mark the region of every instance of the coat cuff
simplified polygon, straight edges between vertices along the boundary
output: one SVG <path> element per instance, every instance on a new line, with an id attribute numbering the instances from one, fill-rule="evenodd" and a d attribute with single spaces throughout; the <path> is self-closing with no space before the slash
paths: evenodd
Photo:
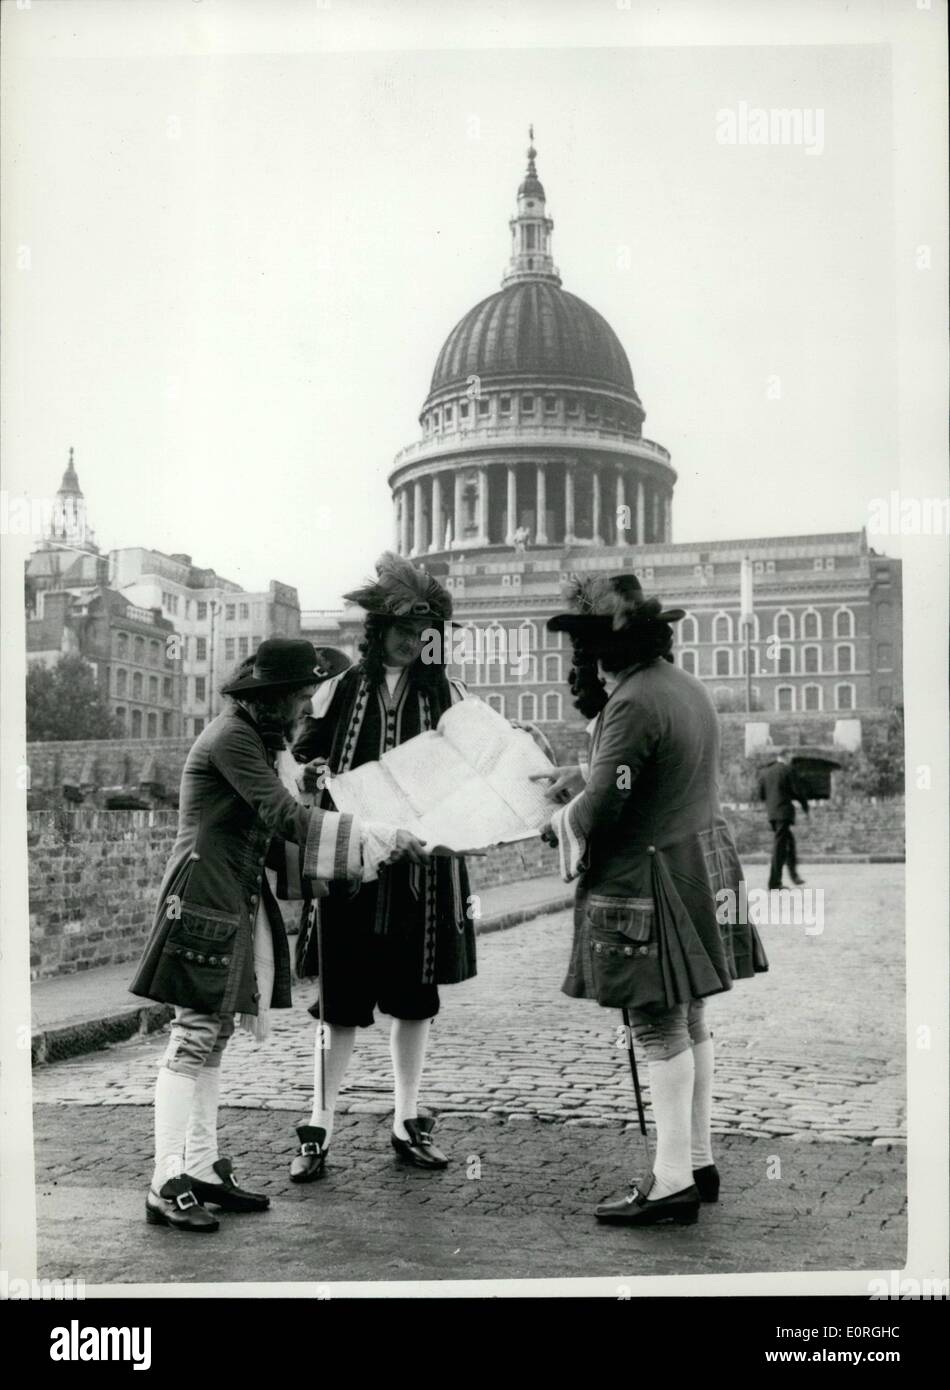
<path id="1" fill-rule="evenodd" d="M 357 816 L 313 808 L 310 812 L 307 837 L 303 853 L 303 875 L 309 879 L 359 881 L 361 877 L 361 834 Z"/>
<path id="2" fill-rule="evenodd" d="M 575 826 L 572 814 L 580 797 L 575 797 L 573 801 L 555 811 L 552 817 L 551 824 L 558 841 L 559 865 L 562 878 L 568 882 L 576 878 L 580 870 L 586 867 L 587 841 Z"/>

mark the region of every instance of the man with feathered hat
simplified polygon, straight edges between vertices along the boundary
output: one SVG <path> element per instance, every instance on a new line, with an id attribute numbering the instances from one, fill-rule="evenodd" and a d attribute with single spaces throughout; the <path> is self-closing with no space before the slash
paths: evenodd
<path id="1" fill-rule="evenodd" d="M 297 968 L 302 977 L 320 976 L 320 1005 L 310 1011 L 322 1021 L 315 1038 L 313 1111 L 307 1124 L 298 1126 L 299 1150 L 291 1164 L 291 1180 L 303 1184 L 322 1177 L 333 1128 L 336 1100 L 354 1045 L 357 1029 L 373 1025 L 375 1008 L 391 1016 L 391 1048 L 394 1076 L 393 1147 L 403 1161 L 428 1171 L 446 1167 L 449 1159 L 433 1144 L 433 1118 L 419 1115 L 419 1091 L 431 1021 L 440 1010 L 439 986 L 464 981 L 476 973 L 474 926 L 469 911 L 469 885 L 464 861 L 457 857 L 434 857 L 420 851 L 407 862 L 381 869 L 377 881 L 350 892 L 343 884 L 331 884 L 328 895 L 316 899 L 298 940 Z M 386 752 L 438 724 L 441 715 L 466 694 L 463 684 L 446 676 L 444 662 L 425 659 L 434 650 L 445 656 L 444 624 L 452 617 L 452 598 L 434 577 L 398 555 L 385 553 L 376 564 L 377 579 L 344 596 L 367 613 L 359 662 L 323 685 L 293 747 L 294 757 L 308 765 L 300 785 L 313 791 L 325 770 L 336 776 L 378 759 Z"/>
<path id="2" fill-rule="evenodd" d="M 685 615 L 682 609 L 665 609 L 658 598 L 645 596 L 635 575 L 627 572 L 573 583 L 570 611 L 549 619 L 549 630 L 569 632 L 575 650 L 571 682 L 577 708 L 592 718 L 588 765 L 560 769 L 548 795 L 570 790 L 574 799 L 554 812 L 547 836 L 558 845 L 564 878 L 578 877 L 572 953 L 563 992 L 628 1011 L 633 1032 L 647 1053 L 657 1144 L 652 1173 L 619 1199 L 602 1202 L 595 1213 L 600 1221 L 632 1225 L 695 1221 L 702 1200 L 716 1201 L 720 1180 L 709 1145 L 714 1043 L 703 1016 L 704 997 L 730 989 L 734 980 L 768 968 L 755 928 L 726 909 L 739 903 L 742 873 L 732 836 L 721 814 L 718 793 L 719 730 L 716 712 L 704 685 L 672 662 L 673 624 Z"/>

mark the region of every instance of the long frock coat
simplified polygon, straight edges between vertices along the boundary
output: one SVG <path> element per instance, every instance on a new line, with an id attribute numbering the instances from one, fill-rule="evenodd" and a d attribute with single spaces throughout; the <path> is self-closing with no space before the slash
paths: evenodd
<path id="1" fill-rule="evenodd" d="M 739 887 L 743 874 L 732 835 L 721 813 L 718 791 L 719 729 L 715 707 L 702 683 L 675 665 L 660 659 L 622 674 L 597 720 L 592 736 L 589 777 L 584 791 L 565 809 L 570 832 L 584 847 L 576 899 L 574 940 L 564 993 L 618 1007 L 669 1006 L 730 989 L 733 981 L 769 968 L 755 925 L 728 919 L 741 916 Z"/>
<path id="2" fill-rule="evenodd" d="M 281 915 L 264 871 L 266 863 L 278 869 L 278 883 L 284 876 L 284 841 L 296 847 L 292 866 L 308 879 L 334 878 L 359 880 L 360 848 L 352 816 L 301 806 L 280 782 L 275 767 L 277 751 L 268 747 L 252 717 L 235 704 L 214 719 L 199 736 L 187 755 L 181 782 L 178 835 L 163 878 L 151 933 L 131 987 L 132 994 L 209 1013 L 258 1013 L 259 999 L 254 968 L 253 931 L 259 905 L 266 911 L 274 948 L 275 975 L 271 1007 L 291 1007 L 290 951 Z"/>
<path id="3" fill-rule="evenodd" d="M 404 862 L 380 868 L 378 885 L 367 885 L 355 893 L 332 883 L 328 895 L 318 898 L 315 907 L 323 932 L 366 930 L 398 941 L 400 958 L 415 983 L 440 985 L 460 982 L 476 974 L 476 946 L 468 877 L 463 859 L 439 857 L 420 867 Z M 424 731 L 435 728 L 441 715 L 467 693 L 463 684 L 443 675 L 422 689 L 414 682 L 410 671 L 405 670 L 391 695 L 385 683 L 372 685 L 360 664 L 324 684 L 314 705 L 315 717 L 305 719 L 292 750 L 295 758 L 302 763 L 319 756 L 327 759 L 333 776 L 357 768 Z M 297 945 L 297 970 L 304 978 L 319 975 L 319 959 L 314 917 L 305 912 Z M 332 805 L 328 792 L 324 794 L 324 805 Z"/>

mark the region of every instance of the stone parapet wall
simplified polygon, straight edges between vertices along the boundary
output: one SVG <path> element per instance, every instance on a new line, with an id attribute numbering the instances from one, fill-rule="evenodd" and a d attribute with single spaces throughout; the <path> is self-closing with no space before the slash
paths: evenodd
<path id="1" fill-rule="evenodd" d="M 31 966 L 33 980 L 138 959 L 151 925 L 160 881 L 176 836 L 178 815 L 173 811 L 100 811 L 85 810 L 31 812 L 28 818 Z M 904 849 L 904 799 L 895 799 L 815 805 L 810 819 L 800 818 L 798 835 L 801 860 L 829 854 L 901 856 Z M 537 839 L 500 847 L 468 862 L 472 892 L 557 873 L 557 855 Z M 738 806 L 724 810 L 741 853 L 767 853 L 771 847 L 771 832 L 762 807 Z M 287 926 L 295 930 L 300 914 L 299 903 L 287 903 L 282 906 Z"/>

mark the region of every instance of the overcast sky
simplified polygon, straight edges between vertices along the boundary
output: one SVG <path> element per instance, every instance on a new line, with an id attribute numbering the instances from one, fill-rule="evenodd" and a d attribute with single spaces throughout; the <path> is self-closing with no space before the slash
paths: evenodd
<path id="1" fill-rule="evenodd" d="M 679 475 L 672 512 L 674 541 L 860 529 L 871 499 L 896 486 L 894 217 L 888 48 L 680 48 L 376 53 L 36 59 L 8 122 L 7 148 L 17 150 L 17 203 L 6 235 L 29 248 L 29 322 L 19 417 L 25 422 L 5 485 L 42 494 L 56 490 L 70 444 L 101 546 L 140 545 L 185 552 L 252 590 L 275 578 L 298 586 L 303 607 L 336 605 L 393 537 L 387 478 L 395 451 L 419 436 L 417 417 L 442 340 L 471 305 L 498 288 L 508 254 L 509 226 L 532 119 L 563 285 L 606 315 L 627 351 L 647 417 L 643 433 L 668 447 Z M 824 151 L 717 144 L 717 112 L 740 105 L 823 111 Z"/>

